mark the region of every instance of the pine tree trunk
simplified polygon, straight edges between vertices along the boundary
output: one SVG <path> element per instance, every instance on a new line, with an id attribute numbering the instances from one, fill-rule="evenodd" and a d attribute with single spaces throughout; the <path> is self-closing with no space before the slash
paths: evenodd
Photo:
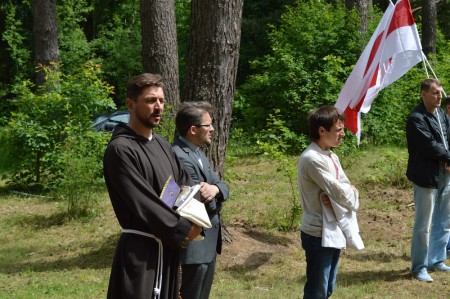
<path id="1" fill-rule="evenodd" d="M 165 96 L 169 105 L 178 106 L 180 102 L 179 87 L 179 75 L 176 28 L 175 11 L 174 0 L 159 0 L 155 1 L 141 0 L 140 6 L 142 44 L 142 59 L 144 72 L 157 73 L 163 76 L 165 84 Z M 174 117 L 173 113 L 169 113 L 168 118 Z"/>
<path id="2" fill-rule="evenodd" d="M 235 84 L 238 64 L 241 30 L 243 0 L 191 0 L 191 19 L 188 52 L 186 69 L 185 84 L 183 91 L 183 101 L 208 101 L 214 106 L 213 123 L 215 130 L 211 147 L 205 150 L 214 168 L 222 179 L 224 175 L 226 149 L 231 121 L 232 106 L 235 89 Z"/>
<path id="3" fill-rule="evenodd" d="M 42 86 L 46 81 L 46 75 L 42 67 L 57 68 L 59 59 L 57 20 L 56 13 L 56 0 L 33 0 L 32 3 L 33 25 L 33 33 L 35 56 L 35 64 L 38 69 L 36 76 L 36 86 Z"/>
<path id="4" fill-rule="evenodd" d="M 345 4 L 347 9 L 352 10 L 350 9 L 356 8 L 361 18 L 361 22 L 360 31 L 365 33 L 368 29 L 368 19 L 369 9 L 372 5 L 372 1 L 370 0 L 345 0 Z"/>
<path id="5" fill-rule="evenodd" d="M 427 55 L 436 53 L 436 27 L 437 17 L 436 4 L 436 0 L 422 0 L 422 42 L 423 52 Z"/>

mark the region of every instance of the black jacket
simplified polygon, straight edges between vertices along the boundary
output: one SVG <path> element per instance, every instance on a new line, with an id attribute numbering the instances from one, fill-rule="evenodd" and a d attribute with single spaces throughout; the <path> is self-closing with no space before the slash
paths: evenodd
<path id="1" fill-rule="evenodd" d="M 406 130 L 407 144 L 409 156 L 407 170 L 406 174 L 409 180 L 420 187 L 437 189 L 438 185 L 439 167 L 440 163 L 446 163 L 450 164 L 450 155 L 448 143 L 450 139 L 450 130 L 449 119 L 443 111 L 439 107 L 437 110 L 441 126 L 440 126 L 437 118 L 434 114 L 427 112 L 423 103 L 419 103 L 412 111 L 407 120 Z M 441 132 L 441 127 L 443 135 L 447 137 L 444 140 Z"/>

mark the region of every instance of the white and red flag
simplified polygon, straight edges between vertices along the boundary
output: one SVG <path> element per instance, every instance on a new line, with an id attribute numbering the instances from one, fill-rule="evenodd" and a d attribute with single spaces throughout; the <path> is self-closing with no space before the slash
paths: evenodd
<path id="1" fill-rule="evenodd" d="M 356 134 L 359 143 L 361 130 L 360 123 L 360 116 L 361 112 L 368 113 L 374 99 L 381 90 L 398 79 L 423 59 L 423 55 L 419 36 L 412 12 L 410 4 L 408 0 L 398 0 L 395 5 L 391 1 L 388 7 L 370 40 L 357 62 L 352 72 L 348 78 L 339 96 L 335 106 L 346 114 L 345 126 L 354 133 Z"/>

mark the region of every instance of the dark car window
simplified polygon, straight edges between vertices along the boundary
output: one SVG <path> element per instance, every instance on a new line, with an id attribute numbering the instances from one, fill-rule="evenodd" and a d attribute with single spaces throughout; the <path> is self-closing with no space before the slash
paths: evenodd
<path id="1" fill-rule="evenodd" d="M 129 114 L 122 114 L 120 115 L 116 115 L 111 117 L 109 120 L 113 122 L 119 122 L 128 123 L 129 118 Z"/>
<path id="2" fill-rule="evenodd" d="M 112 132 L 117 124 L 120 123 L 128 123 L 129 119 L 130 116 L 129 111 L 125 110 L 126 111 L 117 111 L 113 113 L 108 115 L 104 115 L 97 117 L 94 121 L 93 126 L 92 126 L 94 130 L 99 131 L 105 131 Z"/>

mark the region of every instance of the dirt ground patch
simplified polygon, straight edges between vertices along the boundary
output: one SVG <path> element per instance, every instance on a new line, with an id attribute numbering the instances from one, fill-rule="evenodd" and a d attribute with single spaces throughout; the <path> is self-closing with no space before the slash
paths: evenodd
<path id="1" fill-rule="evenodd" d="M 378 188 L 370 191 L 363 195 L 360 200 L 361 204 L 358 214 L 358 222 L 363 240 L 367 246 L 375 242 L 386 242 L 387 246 L 397 246 L 400 241 L 408 248 L 411 236 L 411 226 L 413 222 L 414 214 L 414 207 L 412 204 L 412 190 L 406 190 L 390 188 Z M 285 233 L 266 230 L 239 223 L 227 224 L 227 228 L 233 238 L 233 242 L 224 242 L 222 254 L 219 258 L 219 263 L 223 269 L 256 269 L 269 261 L 273 255 L 287 252 L 291 250 L 297 250 L 302 251 L 299 233 L 299 231 Z M 371 201 L 376 200 L 377 205 L 371 205 Z M 380 198 L 385 203 L 380 206 Z M 405 251 L 410 250 L 406 247 Z"/>
<path id="2" fill-rule="evenodd" d="M 286 233 L 282 233 L 236 225 L 226 226 L 233 238 L 233 242 L 224 242 L 222 254 L 218 260 L 223 269 L 232 269 L 237 270 L 242 268 L 255 270 L 270 260 L 273 255 L 283 253 L 293 248 L 300 249 L 300 239 L 298 233 L 294 232 Z"/>

